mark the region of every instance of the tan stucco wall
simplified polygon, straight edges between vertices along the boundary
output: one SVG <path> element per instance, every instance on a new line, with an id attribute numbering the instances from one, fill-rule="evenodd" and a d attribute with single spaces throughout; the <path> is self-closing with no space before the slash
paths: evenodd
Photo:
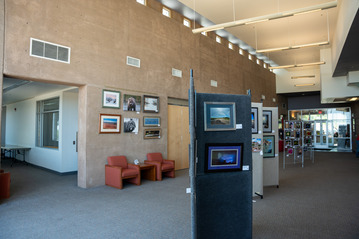
<path id="1" fill-rule="evenodd" d="M 130 162 L 137 158 L 144 160 L 147 152 L 161 151 L 166 157 L 167 147 L 167 97 L 187 99 L 190 68 L 194 69 L 195 87 L 198 92 L 238 94 L 246 94 L 247 89 L 252 89 L 252 101 L 260 103 L 261 95 L 266 95 L 264 106 L 278 106 L 272 99 L 276 98 L 275 75 L 244 56 L 239 55 L 237 47 L 233 50 L 228 49 L 226 40 L 223 44 L 216 43 L 212 33 L 208 37 L 192 34 L 191 29 L 182 25 L 180 14 L 174 14 L 174 20 L 160 14 L 161 5 L 155 1 L 148 1 L 150 6 L 143 6 L 132 0 L 65 0 L 59 1 L 37 0 L 6 0 L 5 46 L 4 75 L 44 82 L 67 84 L 79 86 L 79 167 L 78 186 L 83 187 L 92 187 L 104 184 L 104 167 L 107 156 L 119 154 L 126 155 Z M 160 111 L 162 135 L 161 140 L 143 140 L 143 126 L 138 135 L 119 134 L 98 134 L 99 113 L 120 114 L 124 117 L 139 117 L 141 126 L 143 116 L 152 114 L 137 114 L 120 110 L 102 108 L 102 89 L 120 90 L 122 94 L 129 93 L 139 95 L 150 94 L 160 96 Z M 29 56 L 30 37 L 66 46 L 71 47 L 71 63 L 67 64 L 42 59 Z M 126 66 L 126 55 L 141 59 L 141 68 Z M 171 75 L 171 68 L 183 70 L 183 78 L 176 78 Z M 217 80 L 218 88 L 210 87 L 210 80 Z"/>

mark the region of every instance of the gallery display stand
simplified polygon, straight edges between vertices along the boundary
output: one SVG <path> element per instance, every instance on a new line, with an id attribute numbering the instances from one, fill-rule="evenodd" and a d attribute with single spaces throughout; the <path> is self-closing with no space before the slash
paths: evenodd
<path id="1" fill-rule="evenodd" d="M 283 163 L 283 167 L 285 170 L 286 164 L 301 164 L 302 167 L 304 167 L 305 158 L 308 157 L 314 164 L 314 149 L 313 145 L 314 125 L 314 121 L 284 121 L 284 136 L 285 140 L 284 144 Z"/>
<path id="2" fill-rule="evenodd" d="M 253 197 L 258 196 L 263 200 L 263 153 L 262 149 L 263 135 L 263 130 L 262 117 L 257 116 L 262 116 L 263 112 L 263 103 L 255 103 L 251 102 L 252 112 L 252 160 L 253 182 Z"/>
<path id="3" fill-rule="evenodd" d="M 196 238 L 202 239 L 233 238 L 252 238 L 252 178 L 251 121 L 250 117 L 251 107 L 251 96 L 242 95 L 205 94 L 195 93 L 195 134 L 196 138 L 195 149 L 196 160 L 195 167 L 195 208 L 195 224 Z M 224 169 L 222 164 L 222 171 L 212 170 L 218 166 L 211 157 L 219 157 L 208 145 L 231 145 L 233 144 L 240 145 L 239 148 L 242 154 L 239 158 L 241 164 L 239 169 L 231 170 Z M 234 109 L 234 115 L 226 116 L 216 120 L 213 111 L 216 111 L 216 105 L 227 104 L 232 105 Z M 232 124 L 232 120 L 234 120 L 233 125 L 227 128 L 228 124 Z M 222 157 L 230 160 L 228 155 Z"/>
<path id="4" fill-rule="evenodd" d="M 263 186 L 274 186 L 279 187 L 279 143 L 278 120 L 278 107 L 263 107 L 263 115 L 264 119 L 263 132 Z M 264 118 L 268 116 L 268 119 Z M 268 122 L 264 121 L 268 120 Z"/>

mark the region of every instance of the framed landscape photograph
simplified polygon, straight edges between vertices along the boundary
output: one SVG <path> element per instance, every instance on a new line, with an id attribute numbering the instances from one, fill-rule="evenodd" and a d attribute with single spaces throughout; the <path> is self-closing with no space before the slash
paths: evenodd
<path id="1" fill-rule="evenodd" d="M 275 136 L 273 135 L 264 135 L 263 138 L 263 158 L 268 158 L 275 157 Z"/>
<path id="2" fill-rule="evenodd" d="M 251 110 L 251 120 L 252 130 L 252 134 L 258 134 L 258 108 L 256 107 L 252 107 Z"/>
<path id="3" fill-rule="evenodd" d="M 100 120 L 99 129 L 99 133 L 120 133 L 121 131 L 121 115 L 111 114 L 100 114 Z"/>
<path id="4" fill-rule="evenodd" d="M 143 106 L 143 112 L 148 113 L 158 113 L 159 111 L 159 97 L 155 96 L 144 95 Z"/>
<path id="5" fill-rule="evenodd" d="M 161 137 L 161 129 L 145 129 L 144 132 L 144 139 L 160 139 Z"/>
<path id="6" fill-rule="evenodd" d="M 243 143 L 227 143 L 229 144 L 223 143 L 208 143 L 205 145 L 206 151 L 206 155 L 205 159 L 206 161 L 204 170 L 207 172 L 230 171 L 241 171 L 243 162 Z"/>
<path id="7" fill-rule="evenodd" d="M 104 88 L 102 95 L 102 107 L 105 108 L 120 108 L 120 102 L 121 96 L 119 91 L 105 90 Z"/>
<path id="8" fill-rule="evenodd" d="M 236 130 L 236 116 L 235 103 L 229 102 L 230 103 L 224 102 L 204 102 L 204 130 L 207 131 L 217 131 Z"/>
<path id="9" fill-rule="evenodd" d="M 159 127 L 160 125 L 160 117 L 150 117 L 144 116 L 143 119 L 143 126 L 146 127 Z"/>
<path id="10" fill-rule="evenodd" d="M 272 111 L 263 110 L 263 132 L 266 133 L 272 133 Z"/>
<path id="11" fill-rule="evenodd" d="M 260 138 L 252 138 L 252 152 L 260 152 L 261 150 L 262 139 Z"/>
<path id="12" fill-rule="evenodd" d="M 139 119 L 137 118 L 124 118 L 124 133 L 133 133 L 138 134 L 139 126 Z"/>
<path id="13" fill-rule="evenodd" d="M 141 110 L 141 96 L 132 95 L 124 94 L 123 105 L 123 110 L 126 111 L 131 111 L 140 112 Z"/>

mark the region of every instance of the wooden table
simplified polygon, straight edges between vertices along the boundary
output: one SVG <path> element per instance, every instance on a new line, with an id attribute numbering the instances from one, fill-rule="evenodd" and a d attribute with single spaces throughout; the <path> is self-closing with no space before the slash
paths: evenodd
<path id="1" fill-rule="evenodd" d="M 147 179 L 152 181 L 156 181 L 156 172 L 155 167 L 154 165 L 144 164 L 139 164 L 141 172 L 141 179 Z"/>

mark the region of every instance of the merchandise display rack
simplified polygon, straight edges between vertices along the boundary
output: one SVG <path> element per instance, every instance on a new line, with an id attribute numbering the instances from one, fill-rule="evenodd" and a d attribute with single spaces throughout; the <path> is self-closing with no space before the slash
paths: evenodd
<path id="1" fill-rule="evenodd" d="M 309 156 L 313 163 L 314 163 L 313 131 L 314 127 L 314 121 L 284 121 L 284 137 L 285 141 L 284 141 L 283 164 L 284 169 L 287 162 L 290 163 L 289 159 L 292 158 L 293 160 L 293 164 L 301 163 L 302 167 L 304 167 L 304 161 L 306 152 L 309 152 Z"/>

